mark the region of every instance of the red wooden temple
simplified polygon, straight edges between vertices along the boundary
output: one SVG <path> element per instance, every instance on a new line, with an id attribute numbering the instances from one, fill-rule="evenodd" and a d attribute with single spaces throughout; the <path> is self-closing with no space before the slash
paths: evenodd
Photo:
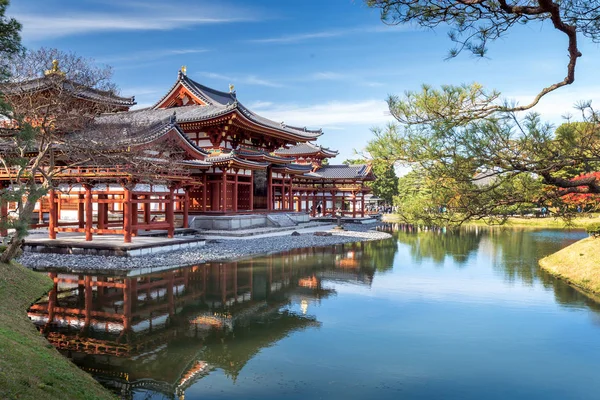
<path id="1" fill-rule="evenodd" d="M 102 102 L 114 105 L 114 112 L 96 116 L 92 129 L 122 131 L 125 139 L 114 147 L 134 147 L 155 148 L 158 155 L 166 140 L 175 144 L 186 157 L 178 162 L 179 169 L 161 176 L 161 184 L 156 184 L 119 166 L 89 166 L 66 169 L 56 176 L 48 193 L 38 204 L 35 227 L 48 226 L 50 239 L 62 232 L 83 232 L 89 241 L 96 234 L 122 234 L 126 243 L 141 230 L 166 230 L 169 237 L 173 236 L 175 227 L 187 228 L 191 215 L 217 216 L 243 214 L 286 212 L 308 213 L 312 217 L 331 215 L 338 212 L 345 216 L 365 217 L 364 195 L 371 190 L 364 183 L 374 179 L 370 165 L 326 165 L 323 160 L 335 157 L 338 152 L 313 144 L 323 131 L 286 125 L 257 115 L 239 102 L 232 85 L 228 93 L 215 90 L 190 79 L 182 68 L 175 83 L 158 102 L 148 109 L 128 110 L 135 104 L 134 99 L 90 90 L 89 95 L 78 93 L 79 98 L 91 103 Z M 10 218 L 11 204 L 0 204 L 0 218 Z M 9 190 L 10 173 L 2 172 L 0 178 L 4 190 Z M 86 135 L 84 131 L 72 134 Z M 38 82 L 35 87 L 44 89 Z"/>

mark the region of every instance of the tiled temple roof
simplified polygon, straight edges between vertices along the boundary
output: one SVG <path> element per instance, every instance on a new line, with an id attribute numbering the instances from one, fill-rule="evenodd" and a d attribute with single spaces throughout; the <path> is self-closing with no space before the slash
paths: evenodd
<path id="1" fill-rule="evenodd" d="M 226 167 L 235 167 L 249 169 L 264 169 L 268 167 L 270 163 L 263 162 L 259 162 L 248 160 L 238 157 L 235 152 L 223 153 L 216 155 L 211 155 L 204 160 L 216 166 L 228 165 Z"/>
<path id="2" fill-rule="evenodd" d="M 171 88 L 151 109 L 158 110 L 162 104 L 173 92 L 180 84 L 204 102 L 206 106 L 196 105 L 186 107 L 204 108 L 209 107 L 211 113 L 224 114 L 230 111 L 235 110 L 249 120 L 264 127 L 281 131 L 306 140 L 314 139 L 323 134 L 322 129 L 312 130 L 302 127 L 289 126 L 282 122 L 277 122 L 261 116 L 250 110 L 238 101 L 237 97 L 235 92 L 224 92 L 213 89 L 203 85 L 193 80 L 183 73 L 179 72 L 178 79 Z M 210 116 L 197 115 L 195 119 L 189 119 L 189 121 L 197 121 L 210 118 Z M 183 121 L 178 118 L 179 123 Z"/>
<path id="3" fill-rule="evenodd" d="M 294 146 L 287 148 L 282 148 L 275 151 L 276 154 L 290 156 L 315 155 L 320 153 L 326 157 L 334 157 L 338 155 L 338 151 L 333 150 L 317 145 L 310 143 L 301 143 Z"/>
<path id="4" fill-rule="evenodd" d="M 173 114 L 160 119 L 140 118 L 123 118 L 124 115 L 129 117 L 137 112 L 121 112 L 123 113 L 104 114 L 96 118 L 91 126 L 82 132 L 78 132 L 77 135 L 83 135 L 90 138 L 90 145 L 108 145 L 113 148 L 121 148 L 132 145 L 141 145 L 150 143 L 160 139 L 171 132 L 176 135 L 184 146 L 188 148 L 189 153 L 194 154 L 200 158 L 204 158 L 209 153 L 194 143 L 188 137 L 177 124 Z M 104 132 L 120 132 L 119 137 L 110 138 L 110 143 L 102 142 Z M 98 143 L 94 144 L 94 138 L 98 138 Z"/>
<path id="5" fill-rule="evenodd" d="M 354 165 L 331 165 L 322 167 L 316 171 L 305 174 L 306 177 L 321 179 L 363 179 L 371 177 L 371 166 L 367 164 L 356 164 Z"/>
<path id="6" fill-rule="evenodd" d="M 236 154 L 241 157 L 246 159 L 263 161 L 279 163 L 279 164 L 284 163 L 291 163 L 295 161 L 295 159 L 291 157 L 284 157 L 269 153 L 262 149 L 258 150 L 241 148 L 236 150 Z"/>
<path id="7" fill-rule="evenodd" d="M 46 90 L 61 86 L 63 90 L 67 91 L 75 97 L 109 105 L 130 107 L 136 104 L 135 97 L 121 97 L 110 91 L 105 91 L 84 86 L 73 81 L 56 75 L 51 75 L 22 82 L 4 84 L 0 86 L 0 90 L 7 95 L 31 92 L 37 92 Z"/>
<path id="8" fill-rule="evenodd" d="M 273 165 L 273 170 L 277 172 L 282 172 L 290 174 L 305 174 L 311 171 L 313 165 L 307 164 L 298 164 L 290 163 L 292 164 L 277 165 Z"/>

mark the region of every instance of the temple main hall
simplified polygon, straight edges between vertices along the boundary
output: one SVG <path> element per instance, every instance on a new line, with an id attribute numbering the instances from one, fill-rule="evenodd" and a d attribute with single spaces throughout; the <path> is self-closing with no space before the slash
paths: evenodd
<path id="1" fill-rule="evenodd" d="M 71 135 L 86 135 L 101 132 L 117 132 L 119 136 L 110 150 L 124 152 L 142 148 L 145 162 L 160 164 L 174 154 L 173 145 L 181 156 L 175 162 L 177 167 L 151 179 L 141 171 L 133 171 L 123 166 L 79 163 L 74 168 L 66 164 L 60 174 L 56 174 L 49 191 L 40 201 L 32 218 L 32 227 L 47 227 L 51 240 L 61 232 L 82 232 L 90 242 L 96 234 L 122 234 L 127 244 L 141 231 L 165 231 L 171 238 L 176 228 L 223 229 L 223 221 L 236 219 L 241 225 L 228 225 L 230 229 L 257 226 L 257 216 L 282 214 L 295 221 L 338 215 L 357 218 L 365 217 L 365 195 L 371 191 L 366 182 L 375 180 L 370 165 L 333 165 L 328 162 L 339 153 L 316 143 L 323 130 L 288 125 L 258 115 L 240 102 L 232 84 L 228 92 L 215 90 L 192 80 L 182 66 L 174 83 L 152 107 L 131 110 L 135 103 L 134 97 L 124 97 L 91 89 L 74 91 L 73 96 L 93 107 L 95 103 L 111 104 L 113 112 L 96 115 L 91 125 Z M 68 79 L 51 72 L 38 80 L 28 90 L 44 91 L 44 79 Z M 10 211 L 17 205 L 5 202 L 0 208 L 0 218 L 10 218 Z M 9 190 L 11 176 L 4 173 L 0 177 L 4 190 Z M 10 96 L 12 91 L 5 91 L 5 96 Z"/>

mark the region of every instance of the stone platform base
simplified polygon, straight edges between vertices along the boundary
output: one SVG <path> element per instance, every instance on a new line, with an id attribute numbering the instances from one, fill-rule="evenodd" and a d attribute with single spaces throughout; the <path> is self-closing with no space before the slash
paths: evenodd
<path id="1" fill-rule="evenodd" d="M 309 222 L 310 218 L 307 213 L 291 213 L 254 214 L 234 215 L 196 215 L 190 217 L 190 227 L 201 230 L 220 231 L 226 231 L 244 229 L 249 229 L 267 227 L 283 227 L 280 222 L 284 216 L 288 223 L 284 226 L 293 226 L 304 223 Z"/>
<path id="2" fill-rule="evenodd" d="M 123 236 L 119 235 L 98 235 L 90 242 L 86 242 L 84 235 L 74 235 L 52 240 L 45 238 L 28 238 L 25 242 L 23 246 L 24 251 L 42 253 L 76 254 L 110 256 L 131 257 L 161 253 L 179 250 L 186 250 L 201 247 L 205 245 L 205 239 L 201 238 L 186 236 L 178 237 L 171 239 L 164 237 L 156 237 L 150 236 L 134 237 L 131 243 L 123 243 Z"/>

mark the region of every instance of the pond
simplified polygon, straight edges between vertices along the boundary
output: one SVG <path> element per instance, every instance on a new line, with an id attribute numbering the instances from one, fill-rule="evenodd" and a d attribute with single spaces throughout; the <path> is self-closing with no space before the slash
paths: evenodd
<path id="1" fill-rule="evenodd" d="M 124 399 L 188 399 L 335 399 L 597 399 L 600 388 L 597 370 L 600 360 L 600 305 L 539 269 L 536 260 L 586 236 L 578 231 L 475 229 L 454 233 L 436 232 L 386 226 L 395 236 L 390 240 L 294 250 L 283 254 L 230 263 L 211 263 L 172 270 L 138 274 L 134 271 L 100 275 L 54 273 L 55 288 L 30 309 L 29 315 L 60 352 Z"/>

